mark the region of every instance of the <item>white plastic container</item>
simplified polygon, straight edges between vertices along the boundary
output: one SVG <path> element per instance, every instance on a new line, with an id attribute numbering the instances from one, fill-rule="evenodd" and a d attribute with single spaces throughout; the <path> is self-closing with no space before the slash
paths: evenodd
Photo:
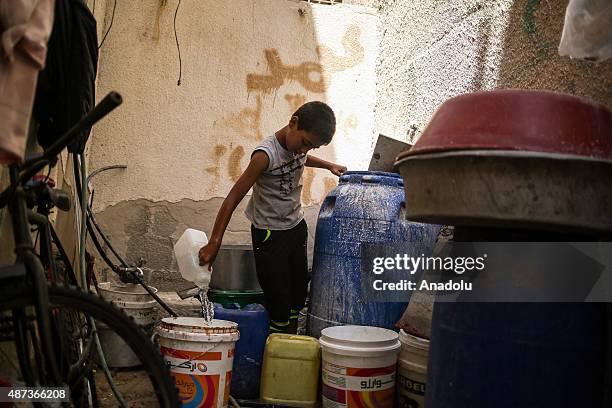
<path id="1" fill-rule="evenodd" d="M 425 397 L 427 373 L 427 367 L 429 344 L 429 340 L 406 333 L 404 330 L 400 330 L 399 339 L 401 343 L 401 349 L 398 364 L 397 405 L 418 408 L 423 408 L 425 405 Z"/>
<path id="2" fill-rule="evenodd" d="M 229 399 L 232 367 L 236 342 L 240 336 L 237 323 L 215 319 L 210 325 L 206 324 L 203 318 L 180 317 L 176 318 L 171 317 L 162 319 L 162 323 L 156 330 L 159 342 L 160 350 L 170 369 L 171 374 L 178 389 L 180 402 L 184 406 L 215 408 L 227 407 Z"/>
<path id="3" fill-rule="evenodd" d="M 323 329 L 319 340 L 322 350 L 323 407 L 335 408 L 346 407 L 363 407 L 394 408 L 396 366 L 400 345 L 397 333 L 391 330 L 381 328 L 365 326 L 336 326 Z"/>
<path id="4" fill-rule="evenodd" d="M 109 282 L 101 282 L 98 288 L 100 293 L 103 298 L 121 309 L 148 333 L 156 320 L 156 307 L 157 303 L 147 291 L 138 284 L 124 284 L 120 285 Z M 109 367 L 132 367 L 142 365 L 141 361 L 127 345 L 119 335 L 111 330 L 102 322 L 98 322 L 97 326 L 106 361 Z M 150 287 L 154 293 L 158 292 L 156 288 Z"/>
<path id="5" fill-rule="evenodd" d="M 208 288 L 211 277 L 211 273 L 208 269 L 208 265 L 199 266 L 199 249 L 208 243 L 208 239 L 206 235 L 203 231 L 192 229 L 187 229 L 179 239 L 174 246 L 174 251 L 179 270 L 183 278 L 194 283 L 201 288 Z"/>

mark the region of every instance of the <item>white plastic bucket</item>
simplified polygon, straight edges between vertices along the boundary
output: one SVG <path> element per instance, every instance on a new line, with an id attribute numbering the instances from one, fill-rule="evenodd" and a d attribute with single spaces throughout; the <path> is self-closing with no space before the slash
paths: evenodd
<path id="1" fill-rule="evenodd" d="M 323 407 L 335 408 L 344 407 L 363 407 L 392 408 L 394 404 L 396 364 L 400 346 L 397 333 L 391 330 L 381 328 L 365 326 L 336 326 L 322 330 L 320 341 L 322 352 Z"/>
<path id="2" fill-rule="evenodd" d="M 156 301 L 140 284 L 126 284 L 120 285 L 109 282 L 103 282 L 98 285 L 98 289 L 103 299 L 112 303 L 124 311 L 129 316 L 133 318 L 138 325 L 143 326 L 149 325 L 154 323 L 156 319 Z M 157 288 L 149 286 L 153 293 L 157 293 Z"/>
<path id="3" fill-rule="evenodd" d="M 425 397 L 427 373 L 427 367 L 429 344 L 429 340 L 406 333 L 404 330 L 400 330 L 399 339 L 401 343 L 401 349 L 399 357 L 398 366 L 397 402 L 399 407 L 423 408 L 425 405 Z"/>
<path id="4" fill-rule="evenodd" d="M 139 284 L 121 284 L 113 282 L 103 282 L 98 285 L 99 294 L 106 300 L 112 302 L 116 301 L 127 302 L 148 302 L 152 300 L 151 295 Z M 153 293 L 157 293 L 157 289 L 155 287 L 149 286 Z"/>
<path id="5" fill-rule="evenodd" d="M 229 398 L 232 368 L 235 345 L 240 336 L 237 323 L 215 319 L 210 325 L 206 325 L 204 318 L 186 317 L 171 317 L 162 319 L 160 326 L 156 328 L 161 352 L 169 367 L 179 392 L 179 397 L 182 404 L 197 407 L 218 408 L 227 406 Z"/>
<path id="6" fill-rule="evenodd" d="M 143 287 L 138 284 L 119 284 L 108 282 L 103 282 L 98 285 L 98 289 L 102 297 L 124 311 L 129 316 L 134 319 L 135 323 L 144 328 L 145 330 L 150 331 L 157 318 L 156 307 L 157 302 L 152 297 Z M 107 364 L 111 367 L 134 367 L 142 364 L 140 360 L 121 338 L 100 321 L 97 326 L 102 347 L 104 351 Z M 154 293 L 158 292 L 156 288 L 150 287 Z"/>

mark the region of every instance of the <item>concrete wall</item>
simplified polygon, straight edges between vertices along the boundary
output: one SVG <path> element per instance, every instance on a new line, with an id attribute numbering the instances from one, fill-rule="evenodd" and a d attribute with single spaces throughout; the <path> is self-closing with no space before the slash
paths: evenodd
<path id="1" fill-rule="evenodd" d="M 599 64 L 586 63 L 559 56 L 557 50 L 563 27 L 565 8 L 568 2 L 559 0 L 470 0 L 448 1 L 416 0 L 408 1 L 386 0 L 345 0 L 351 3 L 371 6 L 378 10 L 380 21 L 380 54 L 377 64 L 377 78 L 376 131 L 401 140 L 416 140 L 423 130 L 437 107 L 447 99 L 461 93 L 501 88 L 548 89 L 592 98 L 612 108 L 612 60 Z"/>
<path id="2" fill-rule="evenodd" d="M 101 50 L 98 89 L 99 98 L 110 90 L 118 90 L 124 97 L 125 103 L 94 129 L 90 158 L 90 170 L 113 164 L 127 164 L 127 170 L 113 170 L 102 173 L 93 180 L 97 218 L 119 251 L 131 262 L 143 256 L 157 273 L 157 283 L 164 289 L 175 288 L 177 274 L 171 246 L 187 226 L 210 232 L 220 203 L 247 164 L 253 147 L 263 138 L 284 126 L 297 107 L 308 100 L 324 100 L 335 110 L 338 124 L 334 142 L 314 152 L 317 156 L 344 164 L 353 170 L 367 168 L 374 142 L 375 67 L 378 53 L 377 18 L 374 10 L 357 6 L 330 6 L 283 0 L 245 0 L 182 2 L 176 21 L 182 61 L 182 80 L 178 87 L 179 62 L 172 24 L 177 1 L 170 1 L 161 9 L 159 1 L 147 0 L 138 2 L 118 2 L 112 28 Z M 338 181 L 328 171 L 307 169 L 304 178 L 303 202 L 310 227 L 311 245 L 319 204 L 325 195 Z M 223 243 L 250 243 L 250 226 L 243 214 L 246 198 L 234 214 Z M 96 16 L 107 28 L 110 24 L 113 2 L 107 1 L 104 9 L 97 9 Z"/>

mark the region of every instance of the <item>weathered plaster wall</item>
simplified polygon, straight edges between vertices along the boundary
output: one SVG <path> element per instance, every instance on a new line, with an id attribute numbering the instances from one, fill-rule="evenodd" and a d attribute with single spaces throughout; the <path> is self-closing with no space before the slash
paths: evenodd
<path id="1" fill-rule="evenodd" d="M 333 144 L 314 152 L 317 156 L 347 165 L 349 169 L 367 169 L 374 141 L 375 67 L 378 53 L 377 18 L 375 11 L 366 7 L 318 5 L 289 0 L 245 0 L 182 2 L 176 21 L 182 60 L 182 83 L 177 87 L 179 62 L 172 25 L 176 0 L 160 9 L 158 0 L 118 2 L 112 28 L 101 51 L 97 91 L 100 97 L 110 90 L 117 90 L 124 96 L 124 104 L 96 127 L 92 141 L 90 170 L 113 164 L 127 164 L 127 170 L 115 170 L 102 173 L 94 179 L 95 198 L 94 209 L 100 222 L 119 251 L 132 261 L 144 256 L 150 267 L 173 279 L 177 276 L 171 245 L 188 226 L 210 232 L 221 201 L 246 166 L 253 147 L 263 138 L 284 126 L 298 106 L 309 100 L 324 100 L 335 110 L 338 125 Z M 327 171 L 307 169 L 304 179 L 303 201 L 312 235 L 320 201 L 338 180 Z M 246 199 L 236 211 L 223 243 L 250 243 L 250 227 L 242 212 Z M 113 3 L 107 1 L 103 17 L 97 12 L 98 19 L 109 26 Z"/>
<path id="2" fill-rule="evenodd" d="M 557 48 L 561 37 L 567 1 L 517 0 L 490 1 L 486 0 L 437 1 L 427 0 L 401 1 L 393 0 L 346 0 L 351 3 L 372 6 L 378 10 L 380 21 L 380 53 L 376 70 L 378 79 L 376 113 L 376 130 L 401 140 L 415 140 L 426 126 L 436 108 L 447 99 L 461 93 L 502 88 L 541 89 L 560 91 L 592 98 L 612 108 L 612 60 L 598 65 L 573 60 L 558 55 Z"/>

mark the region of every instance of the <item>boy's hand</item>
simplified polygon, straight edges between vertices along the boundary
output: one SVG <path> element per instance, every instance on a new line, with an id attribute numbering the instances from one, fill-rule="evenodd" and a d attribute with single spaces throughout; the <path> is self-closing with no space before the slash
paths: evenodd
<path id="1" fill-rule="evenodd" d="M 347 171 L 347 167 L 345 166 L 340 165 L 336 164 L 333 164 L 329 169 L 333 174 L 337 176 L 341 176 L 343 173 Z"/>
<path id="2" fill-rule="evenodd" d="M 212 265 L 216 257 L 219 250 L 219 245 L 210 242 L 199 250 L 199 265 L 203 266 L 208 264 L 208 270 L 212 272 Z"/>

